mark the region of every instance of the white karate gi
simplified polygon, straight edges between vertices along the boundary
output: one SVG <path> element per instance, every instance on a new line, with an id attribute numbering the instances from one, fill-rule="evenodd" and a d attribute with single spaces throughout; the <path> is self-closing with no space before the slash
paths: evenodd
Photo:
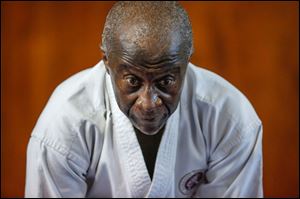
<path id="1" fill-rule="evenodd" d="M 111 83 L 110 77 L 106 72 L 102 60 L 94 67 L 83 71 L 71 77 L 57 87 L 40 117 L 33 131 L 27 150 L 27 168 L 25 197 L 262 197 L 262 124 L 251 105 L 242 93 L 221 77 L 213 73 L 189 64 L 180 101 L 176 110 L 168 120 L 158 151 L 152 182 L 149 176 L 138 140 L 129 119 L 122 113 L 116 102 Z"/>

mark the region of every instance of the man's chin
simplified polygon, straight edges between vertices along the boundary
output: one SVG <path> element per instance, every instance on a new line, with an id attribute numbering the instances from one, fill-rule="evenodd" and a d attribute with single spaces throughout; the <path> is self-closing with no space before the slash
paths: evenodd
<path id="1" fill-rule="evenodd" d="M 159 126 L 160 127 L 146 126 L 141 126 L 143 127 L 136 125 L 133 126 L 137 129 L 142 133 L 146 135 L 155 135 L 162 129 L 163 125 Z"/>

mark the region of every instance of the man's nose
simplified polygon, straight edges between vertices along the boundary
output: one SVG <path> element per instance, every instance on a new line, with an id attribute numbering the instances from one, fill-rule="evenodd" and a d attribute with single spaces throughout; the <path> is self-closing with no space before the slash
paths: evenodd
<path id="1" fill-rule="evenodd" d="M 144 90 L 140 95 L 137 102 L 140 107 L 143 111 L 151 113 L 152 112 L 156 109 L 155 108 L 159 107 L 162 103 L 161 99 L 159 97 L 156 92 L 152 91 L 154 90 L 150 88 L 148 88 Z"/>

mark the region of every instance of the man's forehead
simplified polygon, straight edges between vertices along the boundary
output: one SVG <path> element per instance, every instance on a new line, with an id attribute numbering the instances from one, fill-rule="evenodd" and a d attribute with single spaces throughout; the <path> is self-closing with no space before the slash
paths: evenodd
<path id="1" fill-rule="evenodd" d="M 119 45 L 128 51 L 134 51 L 138 50 L 144 52 L 150 51 L 154 51 L 158 54 L 159 53 L 164 53 L 161 51 L 168 50 L 174 50 L 178 48 L 177 46 L 181 43 L 180 35 L 178 31 L 160 29 L 156 31 L 152 31 L 153 29 L 159 27 L 153 27 L 145 22 L 145 23 L 134 24 L 130 23 L 128 24 L 124 24 L 117 33 L 114 38 L 115 45 Z"/>
<path id="2" fill-rule="evenodd" d="M 181 54 L 177 53 L 178 52 L 172 53 L 173 52 L 159 53 L 155 54 L 155 52 L 152 52 L 152 54 L 141 51 L 138 51 L 131 53 L 123 49 L 124 50 L 120 49 L 122 50 L 112 52 L 110 62 L 117 66 L 129 66 L 135 68 L 148 69 L 155 69 L 159 70 L 160 69 L 171 68 L 177 66 L 182 66 L 185 61 Z"/>
<path id="3" fill-rule="evenodd" d="M 120 57 L 126 60 L 134 62 L 142 63 L 146 65 L 155 65 L 161 62 L 169 62 L 169 64 L 176 62 L 176 61 L 181 58 L 186 54 L 182 50 L 180 38 L 175 34 L 169 34 L 167 38 L 163 39 L 159 39 L 154 37 L 146 36 L 142 37 L 135 37 L 134 32 L 129 31 L 129 34 L 125 31 L 119 34 L 121 35 L 115 39 L 112 43 L 110 53 L 114 54 L 114 57 L 120 58 Z"/>

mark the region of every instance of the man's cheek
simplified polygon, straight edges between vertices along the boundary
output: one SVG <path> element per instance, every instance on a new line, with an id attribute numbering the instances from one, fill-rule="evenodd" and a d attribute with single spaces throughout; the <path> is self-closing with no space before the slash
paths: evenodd
<path id="1" fill-rule="evenodd" d="M 129 112 L 129 109 L 127 105 L 121 102 L 119 106 L 120 106 L 120 108 L 125 115 L 128 116 Z"/>
<path id="2" fill-rule="evenodd" d="M 132 107 L 132 106 L 129 101 L 128 102 L 124 96 L 122 100 L 122 98 L 119 99 L 119 106 L 122 111 L 127 117 L 129 116 L 129 112 Z"/>

